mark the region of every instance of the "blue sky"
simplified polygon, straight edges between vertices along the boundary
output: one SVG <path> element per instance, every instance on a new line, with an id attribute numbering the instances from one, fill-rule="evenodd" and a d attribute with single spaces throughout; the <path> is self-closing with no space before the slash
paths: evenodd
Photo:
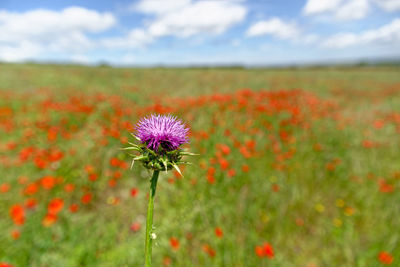
<path id="1" fill-rule="evenodd" d="M 72 62 L 87 64 L 94 64 L 105 61 L 117 65 L 150 65 L 227 64 L 264 65 L 351 61 L 363 59 L 388 58 L 400 58 L 400 0 L 283 0 L 279 1 L 267 0 L 195 0 L 77 1 L 4 1 L 0 0 L 0 61 L 17 62 L 29 60 L 41 61 Z"/>

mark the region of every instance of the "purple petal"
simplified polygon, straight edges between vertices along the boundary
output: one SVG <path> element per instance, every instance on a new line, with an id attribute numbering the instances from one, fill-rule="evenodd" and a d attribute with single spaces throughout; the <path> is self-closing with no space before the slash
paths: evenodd
<path id="1" fill-rule="evenodd" d="M 164 150 L 169 151 L 175 150 L 183 144 L 188 142 L 188 134 L 189 130 L 183 122 L 175 117 L 170 115 L 155 115 L 153 114 L 148 117 L 146 117 L 140 120 L 135 127 L 137 132 L 136 135 L 142 143 L 147 145 L 147 147 L 157 152 L 160 145 Z"/>

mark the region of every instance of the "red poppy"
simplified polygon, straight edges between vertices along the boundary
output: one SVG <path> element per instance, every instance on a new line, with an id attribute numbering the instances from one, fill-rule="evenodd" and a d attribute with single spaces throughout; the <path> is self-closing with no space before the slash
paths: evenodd
<path id="1" fill-rule="evenodd" d="M 42 221 L 43 226 L 48 227 L 54 224 L 57 220 L 58 219 L 56 214 L 49 213 L 47 214 L 46 215 Z"/>
<path id="2" fill-rule="evenodd" d="M 110 179 L 108 182 L 109 187 L 115 187 L 116 185 L 116 180 L 114 179 Z"/>
<path id="3" fill-rule="evenodd" d="M 266 242 L 261 246 L 256 246 L 255 248 L 255 252 L 257 256 L 261 258 L 266 257 L 270 259 L 273 259 L 274 257 L 274 252 L 273 248 L 270 244 Z"/>
<path id="4" fill-rule="evenodd" d="M 51 200 L 49 204 L 48 205 L 48 213 L 50 214 L 54 214 L 54 215 L 60 212 L 62 209 L 64 205 L 64 201 L 63 200 L 59 198 L 54 198 L 56 199 Z"/>
<path id="5" fill-rule="evenodd" d="M 214 184 L 215 182 L 215 177 L 212 175 L 207 175 L 207 182 L 210 184 Z"/>
<path id="6" fill-rule="evenodd" d="M 40 182 L 43 188 L 48 190 L 52 189 L 55 185 L 56 184 L 56 180 L 55 177 L 51 176 L 47 176 L 43 177 L 40 181 Z"/>
<path id="7" fill-rule="evenodd" d="M 68 193 L 73 192 L 75 188 L 75 185 L 73 184 L 67 184 L 64 186 L 64 190 Z"/>
<path id="8" fill-rule="evenodd" d="M 24 190 L 24 194 L 28 195 L 32 195 L 36 193 L 37 192 L 39 188 L 37 184 L 36 183 L 32 183 L 28 185 Z"/>
<path id="9" fill-rule="evenodd" d="M 34 158 L 34 162 L 36 166 L 40 169 L 45 169 L 47 167 L 48 163 L 44 158 L 38 156 Z"/>
<path id="10" fill-rule="evenodd" d="M 379 261 L 384 264 L 388 265 L 392 264 L 392 263 L 394 259 L 394 258 L 390 253 L 383 251 L 381 251 L 378 256 Z"/>
<path id="11" fill-rule="evenodd" d="M 92 198 L 92 194 L 90 193 L 86 193 L 88 194 L 83 195 L 81 199 L 81 201 L 83 204 L 87 204 L 91 202 Z"/>
<path id="12" fill-rule="evenodd" d="M 93 173 L 95 172 L 89 174 L 89 180 L 91 181 L 95 181 L 99 178 L 98 177 L 97 173 Z"/>
<path id="13" fill-rule="evenodd" d="M 29 198 L 31 199 L 27 199 L 25 202 L 25 207 L 30 209 L 34 208 L 37 204 L 37 200 L 33 198 Z"/>
<path id="14" fill-rule="evenodd" d="M 165 266 L 169 266 L 172 262 L 171 258 L 167 256 L 166 255 L 163 259 L 163 265 Z"/>
<path id="15" fill-rule="evenodd" d="M 10 185 L 6 183 L 4 183 L 0 185 L 0 193 L 5 193 L 9 191 L 10 189 Z"/>
<path id="16" fill-rule="evenodd" d="M 178 250 L 180 245 L 179 240 L 177 238 L 173 237 L 171 237 L 170 240 L 170 244 L 173 250 Z"/>
<path id="17" fill-rule="evenodd" d="M 222 238 L 223 236 L 223 232 L 221 228 L 220 227 L 216 227 L 215 230 L 215 234 L 218 238 Z"/>
<path id="18" fill-rule="evenodd" d="M 24 224 L 25 220 L 25 212 L 22 206 L 17 204 L 11 207 L 9 212 L 11 217 L 16 225 L 20 225 Z"/>
<path id="19" fill-rule="evenodd" d="M 207 173 L 209 175 L 214 175 L 216 170 L 215 169 L 214 167 L 209 167 Z"/>
<path id="20" fill-rule="evenodd" d="M 226 170 L 229 166 L 229 163 L 226 159 L 222 158 L 220 160 L 219 158 L 219 163 L 222 170 Z"/>
<path id="21" fill-rule="evenodd" d="M 69 207 L 69 211 L 72 213 L 74 213 L 78 211 L 79 207 L 77 204 L 71 204 Z"/>
<path id="22" fill-rule="evenodd" d="M 19 239 L 20 235 L 20 231 L 16 230 L 12 230 L 11 235 L 14 240 L 15 240 Z"/>
<path id="23" fill-rule="evenodd" d="M 114 157 L 115 158 L 111 158 L 110 161 L 110 165 L 114 167 L 118 167 L 120 165 L 120 161 L 119 159 Z"/>
<path id="24" fill-rule="evenodd" d="M 216 256 L 216 252 L 210 245 L 206 244 L 204 246 L 203 244 L 203 248 L 202 246 L 204 252 L 208 254 L 210 258 L 211 257 L 212 258 Z"/>
<path id="25" fill-rule="evenodd" d="M 85 171 L 88 173 L 92 173 L 96 170 L 95 169 L 92 165 L 86 165 L 85 167 Z"/>
<path id="26" fill-rule="evenodd" d="M 249 166 L 247 164 L 243 164 L 242 167 L 242 171 L 244 172 L 248 172 L 249 170 Z"/>
<path id="27" fill-rule="evenodd" d="M 135 222 L 131 224 L 130 229 L 134 232 L 136 232 L 140 230 L 141 226 L 142 225 L 138 222 Z"/>
<path id="28" fill-rule="evenodd" d="M 280 188 L 278 184 L 272 184 L 271 189 L 272 187 L 272 191 L 277 192 L 279 192 Z"/>
<path id="29" fill-rule="evenodd" d="M 132 197 L 136 197 L 139 191 L 137 188 L 132 188 L 131 191 L 131 195 Z"/>
<path id="30" fill-rule="evenodd" d="M 392 193 L 394 190 L 394 185 L 387 183 L 385 180 L 381 179 L 378 181 L 379 185 L 379 191 L 383 193 Z"/>
<path id="31" fill-rule="evenodd" d="M 219 148 L 223 154 L 228 155 L 232 152 L 231 151 L 230 147 L 224 144 L 220 144 L 219 147 Z"/>

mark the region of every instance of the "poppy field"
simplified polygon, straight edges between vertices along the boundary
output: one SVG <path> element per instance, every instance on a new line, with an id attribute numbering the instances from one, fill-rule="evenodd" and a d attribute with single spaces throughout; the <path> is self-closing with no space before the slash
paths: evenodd
<path id="1" fill-rule="evenodd" d="M 131 155 L 122 149 L 134 141 L 135 124 L 142 118 L 151 114 L 174 114 L 190 128 L 189 143 L 183 146 L 198 155 L 186 159 L 192 163 L 181 167 L 183 177 L 175 170 L 160 173 L 154 207 L 154 221 L 153 266 L 300 266 L 311 267 L 334 266 L 400 266 L 400 69 L 393 67 L 339 67 L 292 69 L 212 69 L 124 68 L 21 64 L 0 64 L 0 267 L 44 266 L 144 266 L 144 241 L 150 173 L 137 162 L 131 167 Z"/>

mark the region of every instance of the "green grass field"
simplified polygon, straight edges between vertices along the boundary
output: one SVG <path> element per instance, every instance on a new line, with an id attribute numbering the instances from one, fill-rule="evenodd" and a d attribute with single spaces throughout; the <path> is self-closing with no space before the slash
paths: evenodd
<path id="1" fill-rule="evenodd" d="M 135 123 L 143 116 L 153 113 L 171 113 L 183 119 L 191 128 L 190 150 L 201 155 L 189 158 L 194 163 L 183 168 L 184 178 L 174 172 L 162 173 L 157 188 L 154 221 L 157 238 L 153 247 L 153 266 L 302 266 L 311 267 L 334 266 L 400 266 L 400 69 L 387 67 L 296 69 L 142 69 L 23 64 L 0 64 L 0 261 L 17 267 L 32 266 L 66 267 L 71 266 L 144 266 L 144 236 L 150 173 L 137 163 L 130 171 L 130 156 L 120 149 L 135 140 L 130 134 Z"/>

